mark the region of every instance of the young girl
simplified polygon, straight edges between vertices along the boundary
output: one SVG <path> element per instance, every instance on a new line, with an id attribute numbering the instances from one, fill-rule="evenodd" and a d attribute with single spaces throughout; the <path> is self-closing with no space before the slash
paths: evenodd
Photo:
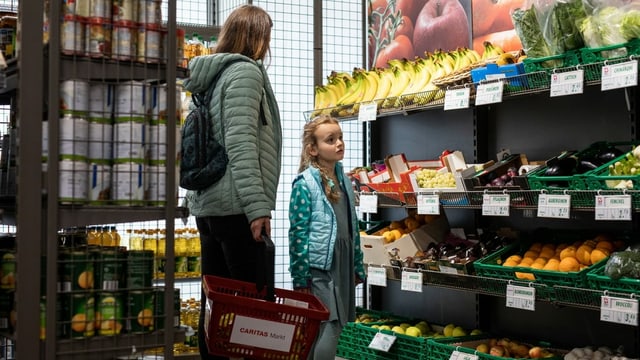
<path id="1" fill-rule="evenodd" d="M 355 286 L 365 279 L 362 253 L 353 191 L 349 179 L 345 175 L 340 161 L 344 158 L 344 146 L 342 130 L 337 120 L 328 116 L 321 116 L 304 125 L 301 160 L 298 176 L 294 179 L 290 202 L 289 215 L 290 223 L 289 236 L 290 272 L 295 290 L 312 294 L 318 297 L 328 309 L 330 313 L 329 319 L 321 324 L 318 337 L 308 358 L 316 360 L 334 360 L 338 341 L 342 328 L 347 322 L 355 320 Z"/>

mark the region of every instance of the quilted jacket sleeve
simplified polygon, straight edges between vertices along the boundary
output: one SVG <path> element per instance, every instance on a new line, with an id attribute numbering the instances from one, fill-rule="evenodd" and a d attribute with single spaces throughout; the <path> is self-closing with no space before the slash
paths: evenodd
<path id="1" fill-rule="evenodd" d="M 311 214 L 311 196 L 304 180 L 300 179 L 294 183 L 290 198 L 289 211 L 290 228 L 289 229 L 289 244 L 290 270 L 294 288 L 305 288 L 311 286 L 311 278 L 309 256 L 309 237 Z"/>

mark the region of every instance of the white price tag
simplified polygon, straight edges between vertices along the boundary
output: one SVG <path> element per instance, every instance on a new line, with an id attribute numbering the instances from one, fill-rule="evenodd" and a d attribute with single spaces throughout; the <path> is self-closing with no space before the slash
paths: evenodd
<path id="1" fill-rule="evenodd" d="M 605 65 L 602 67 L 601 80 L 601 91 L 610 90 L 612 89 L 628 87 L 637 85 L 638 75 L 638 60 L 634 60 L 626 62 L 610 65 Z"/>
<path id="2" fill-rule="evenodd" d="M 423 278 L 423 274 L 420 272 L 411 271 L 407 271 L 403 270 L 401 277 L 401 290 L 416 292 L 422 292 Z"/>
<path id="3" fill-rule="evenodd" d="M 595 202 L 595 220 L 631 220 L 631 211 L 632 201 L 630 195 L 596 195 Z"/>
<path id="4" fill-rule="evenodd" d="M 454 350 L 451 355 L 449 359 L 450 360 L 478 360 L 478 356 L 474 354 L 470 354 L 456 350 Z"/>
<path id="5" fill-rule="evenodd" d="M 467 108 L 469 107 L 470 93 L 470 88 L 466 87 L 458 89 L 446 90 L 445 94 L 444 109 L 445 111 L 450 110 Z"/>
<path id="6" fill-rule="evenodd" d="M 554 218 L 569 219 L 571 202 L 571 195 L 560 195 L 540 194 L 538 198 L 538 209 L 537 216 L 545 218 Z"/>
<path id="7" fill-rule="evenodd" d="M 519 286 L 508 284 L 506 291 L 506 306 L 509 307 L 526 310 L 535 311 L 535 288 L 531 287 Z"/>
<path id="8" fill-rule="evenodd" d="M 579 70 L 557 73 L 552 73 L 551 77 L 550 92 L 550 97 L 579 94 L 583 94 L 584 82 L 584 71 L 580 69 Z"/>
<path id="9" fill-rule="evenodd" d="M 369 194 L 361 193 L 359 199 L 359 208 L 361 212 L 370 213 L 377 213 L 378 205 L 378 199 L 376 194 Z"/>
<path id="10" fill-rule="evenodd" d="M 376 120 L 377 116 L 377 101 L 376 103 L 375 101 L 367 104 L 360 104 L 359 108 L 358 119 L 358 120 L 363 121 L 372 121 Z"/>
<path id="11" fill-rule="evenodd" d="M 475 105 L 481 105 L 494 103 L 498 103 L 502 102 L 503 90 L 504 85 L 503 81 L 499 81 L 495 82 L 482 84 L 482 83 L 477 86 L 476 94 Z"/>
<path id="12" fill-rule="evenodd" d="M 385 287 L 387 286 L 387 282 L 386 269 L 381 267 L 368 266 L 367 271 L 367 283 L 370 285 Z"/>
<path id="13" fill-rule="evenodd" d="M 510 194 L 483 194 L 482 216 L 510 216 Z"/>
<path id="14" fill-rule="evenodd" d="M 619 298 L 608 296 L 601 296 L 601 307 L 600 320 L 610 322 L 634 326 L 638 326 L 638 299 L 631 299 Z"/>
<path id="15" fill-rule="evenodd" d="M 439 265 L 438 267 L 440 271 L 440 272 L 450 274 L 458 274 L 458 270 L 456 268 L 449 266 Z"/>
<path id="16" fill-rule="evenodd" d="M 369 349 L 370 348 L 386 352 L 388 352 L 395 341 L 397 336 L 385 334 L 378 331 L 374 337 L 369 345 Z"/>
<path id="17" fill-rule="evenodd" d="M 440 215 L 440 203 L 438 195 L 433 195 L 417 194 L 417 213 L 421 215 Z"/>

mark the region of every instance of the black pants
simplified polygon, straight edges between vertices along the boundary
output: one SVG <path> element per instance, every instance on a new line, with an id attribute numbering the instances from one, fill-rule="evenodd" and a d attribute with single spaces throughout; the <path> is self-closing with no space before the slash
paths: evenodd
<path id="1" fill-rule="evenodd" d="M 196 223 L 200 234 L 201 250 L 201 267 L 202 275 L 212 275 L 255 283 L 257 278 L 257 272 L 265 270 L 257 269 L 259 256 L 264 256 L 262 246 L 253 239 L 249 223 L 245 215 L 230 215 L 232 216 L 209 217 L 196 217 Z M 206 295 L 201 291 L 201 308 L 198 327 L 198 338 L 200 355 L 202 359 L 226 359 L 225 357 L 213 356 L 208 354 L 204 324 L 206 301 Z"/>

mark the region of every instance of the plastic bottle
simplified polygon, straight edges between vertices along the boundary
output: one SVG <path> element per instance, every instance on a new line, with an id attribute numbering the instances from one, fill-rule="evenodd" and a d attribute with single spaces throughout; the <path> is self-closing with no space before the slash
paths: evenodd
<path id="1" fill-rule="evenodd" d="M 190 111 L 189 107 L 191 103 L 191 94 L 189 91 L 185 91 L 183 94 L 184 97 L 181 103 L 181 114 L 180 121 L 181 125 L 185 123 L 184 122 L 186 118 Z"/>
<path id="2" fill-rule="evenodd" d="M 112 241 L 112 246 L 118 247 L 119 245 L 120 247 L 121 240 L 121 236 L 117 231 L 116 226 L 110 226 L 109 229 L 109 233 L 111 237 Z"/>
<path id="3" fill-rule="evenodd" d="M 217 45 L 217 37 L 215 36 L 211 36 L 209 41 L 207 45 L 207 50 L 208 54 L 213 54 Z"/>
<path id="4" fill-rule="evenodd" d="M 175 276 L 181 278 L 186 277 L 188 272 L 187 253 L 187 239 L 185 235 L 184 230 L 176 230 L 175 233 L 174 249 L 175 255 Z"/>
<path id="5" fill-rule="evenodd" d="M 104 246 L 109 247 L 114 246 L 114 239 L 113 239 L 108 226 L 104 226 L 101 228 L 100 235 L 100 242 L 102 246 Z"/>

